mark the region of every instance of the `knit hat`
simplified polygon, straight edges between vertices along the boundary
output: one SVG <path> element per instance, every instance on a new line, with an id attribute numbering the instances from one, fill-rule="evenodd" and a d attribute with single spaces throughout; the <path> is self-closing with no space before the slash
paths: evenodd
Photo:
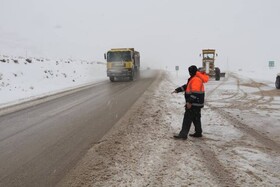
<path id="1" fill-rule="evenodd" d="M 188 68 L 189 72 L 190 75 L 193 76 L 195 75 L 198 69 L 197 68 L 195 65 L 193 65 Z"/>

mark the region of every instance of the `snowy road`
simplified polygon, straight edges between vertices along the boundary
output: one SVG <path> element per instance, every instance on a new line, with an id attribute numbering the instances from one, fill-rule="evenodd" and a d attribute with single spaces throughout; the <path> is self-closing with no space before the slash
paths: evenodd
<path id="1" fill-rule="evenodd" d="M 131 82 L 120 82 L 112 83 L 108 80 L 87 88 L 47 102 L 0 117 L 0 186 L 52 186 L 58 182 L 67 172 L 85 153 L 96 142 L 118 121 L 143 93 L 150 85 L 159 74 L 154 70 L 141 72 L 141 76 L 138 80 Z"/>
<path id="2" fill-rule="evenodd" d="M 185 141 L 181 140 L 173 140 L 172 135 L 180 131 L 184 109 L 184 95 L 173 95 L 169 94 L 177 87 L 181 85 L 182 81 L 177 79 L 174 75 L 167 76 L 154 83 L 135 104 L 132 108 L 99 142 L 90 149 L 86 155 L 66 177 L 57 186 L 280 186 L 280 112 L 280 95 L 279 91 L 268 85 L 249 79 L 241 78 L 236 75 L 232 74 L 220 81 L 211 81 L 206 85 L 207 103 L 202 112 L 202 119 L 204 134 L 202 139 L 189 138 Z"/>

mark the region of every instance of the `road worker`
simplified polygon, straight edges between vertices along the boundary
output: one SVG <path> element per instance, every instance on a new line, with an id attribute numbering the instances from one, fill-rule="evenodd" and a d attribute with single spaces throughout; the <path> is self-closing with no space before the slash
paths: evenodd
<path id="1" fill-rule="evenodd" d="M 195 132 L 194 134 L 190 134 L 190 136 L 195 137 L 202 137 L 201 116 L 201 108 L 203 108 L 204 104 L 205 91 L 204 88 L 204 83 L 208 82 L 209 78 L 205 73 L 201 72 L 199 72 L 196 66 L 194 65 L 193 65 L 188 68 L 190 76 L 188 80 L 187 84 L 184 85 L 175 89 L 172 93 L 186 92 L 185 93 L 185 101 L 186 99 L 185 111 L 183 121 L 182 128 L 179 134 L 174 136 L 175 139 L 181 139 L 185 140 L 188 138 L 188 134 L 192 123 L 194 123 L 195 128 Z"/>

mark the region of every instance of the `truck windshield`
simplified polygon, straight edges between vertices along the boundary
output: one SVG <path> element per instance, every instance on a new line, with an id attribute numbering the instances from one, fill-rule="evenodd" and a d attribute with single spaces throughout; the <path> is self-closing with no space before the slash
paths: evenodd
<path id="1" fill-rule="evenodd" d="M 203 54 L 203 58 L 206 59 L 213 59 L 214 58 L 214 54 Z"/>
<path id="2" fill-rule="evenodd" d="M 132 59 L 131 60 L 131 55 L 130 51 L 117 51 L 115 52 L 108 52 L 107 55 L 107 60 L 108 62 L 121 61 L 131 61 Z"/>

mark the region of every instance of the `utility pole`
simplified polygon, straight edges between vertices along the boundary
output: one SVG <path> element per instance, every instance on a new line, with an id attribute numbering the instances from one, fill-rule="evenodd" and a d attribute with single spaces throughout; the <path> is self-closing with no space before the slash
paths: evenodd
<path id="1" fill-rule="evenodd" d="M 229 67 L 228 60 L 228 56 L 227 58 L 227 71 L 229 71 Z"/>

